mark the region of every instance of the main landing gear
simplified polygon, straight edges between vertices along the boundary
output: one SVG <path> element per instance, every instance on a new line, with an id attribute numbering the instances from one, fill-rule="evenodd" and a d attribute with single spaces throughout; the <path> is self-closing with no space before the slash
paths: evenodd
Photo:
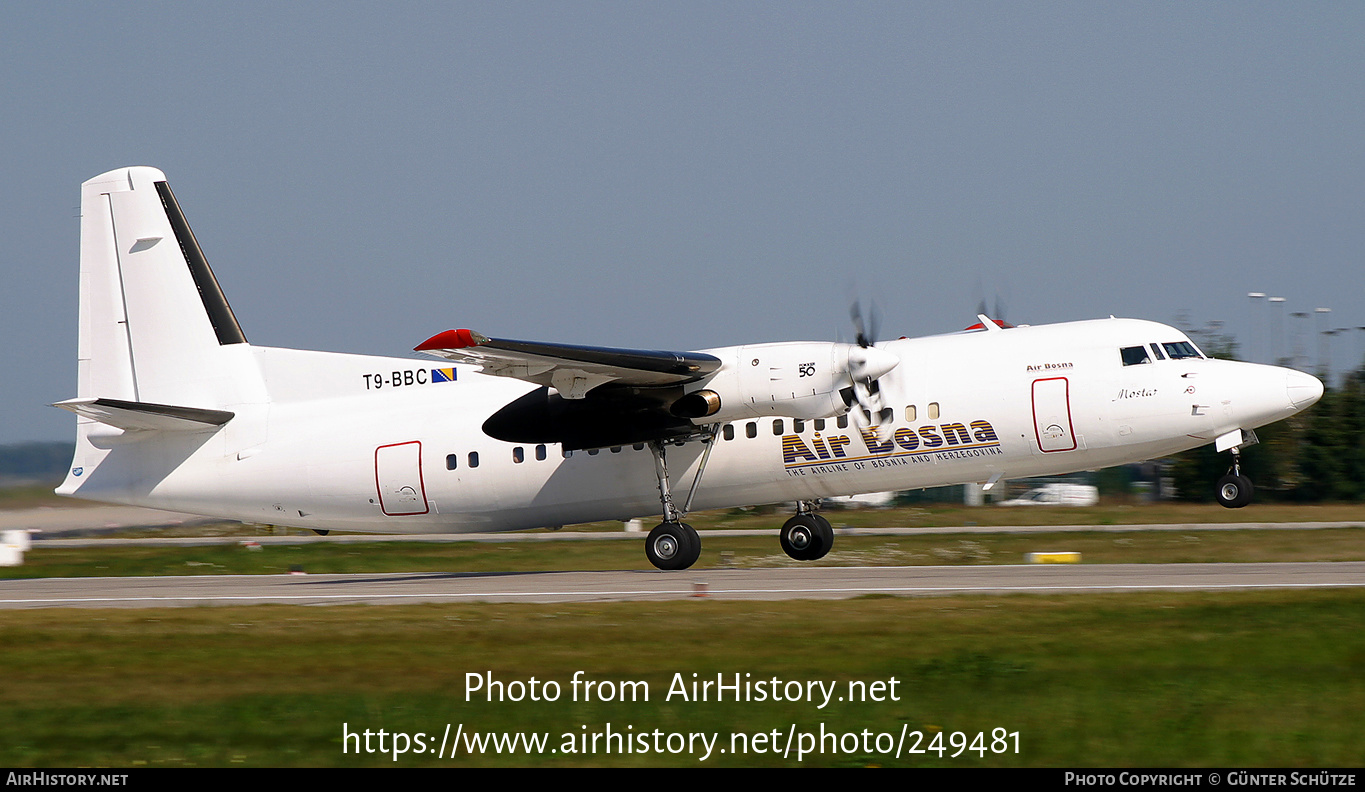
<path id="1" fill-rule="evenodd" d="M 655 466 L 664 520 L 651 531 L 646 540 L 646 556 L 655 567 L 664 570 L 680 570 L 689 568 L 698 560 L 701 550 L 701 540 L 695 529 L 682 521 L 708 459 L 714 439 L 713 431 L 687 501 L 682 512 L 675 506 L 671 493 L 664 444 L 659 441 L 651 442 L 649 446 L 655 460 Z"/>
<path id="2" fill-rule="evenodd" d="M 682 510 L 678 509 L 672 498 L 664 442 L 653 441 L 648 445 L 655 459 L 655 469 L 664 520 L 650 532 L 645 543 L 646 556 L 655 567 L 662 570 L 681 570 L 689 568 L 698 560 L 701 550 L 701 541 L 696 529 L 681 521 L 689 509 L 715 441 L 718 427 L 712 427 L 711 435 L 702 440 L 708 444 Z M 810 561 L 822 558 L 831 550 L 835 535 L 830 523 L 815 512 L 819 505 L 817 501 L 797 501 L 797 513 L 782 526 L 780 543 L 785 553 L 795 560 Z"/>
<path id="3" fill-rule="evenodd" d="M 1240 508 L 1249 504 L 1253 497 L 1253 485 L 1249 478 L 1241 474 L 1240 467 L 1240 450 L 1237 446 L 1232 449 L 1233 464 L 1228 473 L 1217 482 L 1216 496 L 1219 503 L 1226 508 Z"/>
<path id="4" fill-rule="evenodd" d="M 655 527 L 650 533 L 646 541 L 646 556 L 655 567 L 664 570 L 677 570 L 686 569 L 693 565 L 699 557 L 701 548 L 700 537 L 694 528 L 684 523 L 666 520 Z"/>
<path id="5" fill-rule="evenodd" d="M 817 560 L 825 556 L 832 548 L 834 537 L 832 526 L 828 521 L 814 511 L 819 502 L 800 501 L 797 505 L 798 513 L 783 525 L 780 536 L 780 541 L 783 551 L 791 558 L 801 561 Z"/>

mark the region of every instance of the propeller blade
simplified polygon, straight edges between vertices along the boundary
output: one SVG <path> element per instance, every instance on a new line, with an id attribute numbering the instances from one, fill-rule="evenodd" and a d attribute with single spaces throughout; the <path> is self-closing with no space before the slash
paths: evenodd
<path id="1" fill-rule="evenodd" d="M 854 301 L 851 306 L 850 313 L 856 333 L 856 342 L 858 346 L 866 348 L 874 346 L 878 336 L 879 312 L 875 303 L 870 303 L 865 320 L 863 311 L 860 301 Z"/>
<path id="2" fill-rule="evenodd" d="M 865 326 L 862 315 L 860 303 L 856 301 L 851 304 L 850 314 L 855 331 L 855 342 L 860 347 L 866 347 L 870 346 L 866 332 Z"/>
<path id="3" fill-rule="evenodd" d="M 878 379 L 899 365 L 900 359 L 897 355 L 875 347 L 879 312 L 872 302 L 865 312 L 860 301 L 855 300 L 850 307 L 850 315 L 856 334 L 856 346 L 849 349 L 846 369 L 852 386 L 841 392 L 859 429 L 871 428 L 875 431 L 882 425 L 890 423 L 894 412 L 885 406 Z"/>

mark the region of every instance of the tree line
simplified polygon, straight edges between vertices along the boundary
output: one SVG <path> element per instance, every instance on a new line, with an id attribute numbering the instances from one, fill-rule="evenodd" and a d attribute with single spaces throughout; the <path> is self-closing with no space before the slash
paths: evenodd
<path id="1" fill-rule="evenodd" d="M 45 482 L 60 482 L 71 463 L 74 451 L 74 443 L 70 441 L 57 442 L 32 442 L 0 446 L 0 486 L 12 483 Z"/>

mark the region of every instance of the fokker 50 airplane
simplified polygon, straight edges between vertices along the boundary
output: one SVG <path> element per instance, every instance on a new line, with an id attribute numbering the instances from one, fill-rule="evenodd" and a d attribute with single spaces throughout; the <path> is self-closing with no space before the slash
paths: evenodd
<path id="1" fill-rule="evenodd" d="M 1249 503 L 1252 487 L 1237 463 L 1239 449 L 1255 441 L 1254 428 L 1291 416 L 1319 400 L 1324 388 L 1316 378 L 1285 368 L 1209 359 L 1180 331 L 1155 322 L 1114 319 L 1009 328 L 984 316 L 966 332 L 881 343 L 860 329 L 856 343 L 802 342 L 750 344 L 688 353 L 518 342 L 458 329 L 439 333 L 415 348 L 444 360 L 372 357 L 249 345 L 161 171 L 133 166 L 87 180 L 82 190 L 78 396 L 55 405 L 78 414 L 76 458 L 58 494 L 309 529 L 397 533 L 506 531 L 663 513 L 646 540 L 647 558 L 660 569 L 687 569 L 701 553 L 697 532 L 682 521 L 689 510 L 778 502 L 798 504 L 779 534 L 782 548 L 795 559 L 814 560 L 829 552 L 835 535 L 816 510 L 822 498 L 871 492 L 1064 473 L 1160 457 L 1212 442 L 1233 454 L 1230 472 L 1218 485 L 1218 499 L 1229 508 Z"/>

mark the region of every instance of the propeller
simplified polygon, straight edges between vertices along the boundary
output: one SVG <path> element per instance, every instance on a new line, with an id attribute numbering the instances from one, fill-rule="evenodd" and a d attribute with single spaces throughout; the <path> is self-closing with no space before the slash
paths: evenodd
<path id="1" fill-rule="evenodd" d="M 876 341 L 879 312 L 874 302 L 869 309 L 869 318 L 866 322 L 863 317 L 863 312 L 860 302 L 855 301 L 850 308 L 850 313 L 856 333 L 856 342 L 859 347 L 870 348 L 874 346 Z"/>
<path id="2" fill-rule="evenodd" d="M 848 372 L 853 385 L 843 391 L 844 400 L 849 407 L 858 406 L 854 411 L 854 419 L 860 428 L 871 427 L 875 429 L 881 425 L 892 422 L 894 412 L 886 405 L 880 389 L 879 378 L 896 367 L 900 361 L 898 356 L 875 346 L 877 336 L 878 314 L 875 304 L 871 305 L 865 320 L 862 306 L 856 300 L 852 305 L 850 312 L 856 335 L 856 346 L 849 349 L 848 358 Z"/>
<path id="3" fill-rule="evenodd" d="M 993 315 L 988 312 L 987 302 L 984 297 L 979 300 L 976 315 L 979 321 L 963 329 L 974 330 L 985 329 L 985 323 L 989 321 L 1002 328 L 1011 328 L 1015 326 L 1005 320 L 1005 306 L 998 293 L 995 299 L 995 306 Z"/>

